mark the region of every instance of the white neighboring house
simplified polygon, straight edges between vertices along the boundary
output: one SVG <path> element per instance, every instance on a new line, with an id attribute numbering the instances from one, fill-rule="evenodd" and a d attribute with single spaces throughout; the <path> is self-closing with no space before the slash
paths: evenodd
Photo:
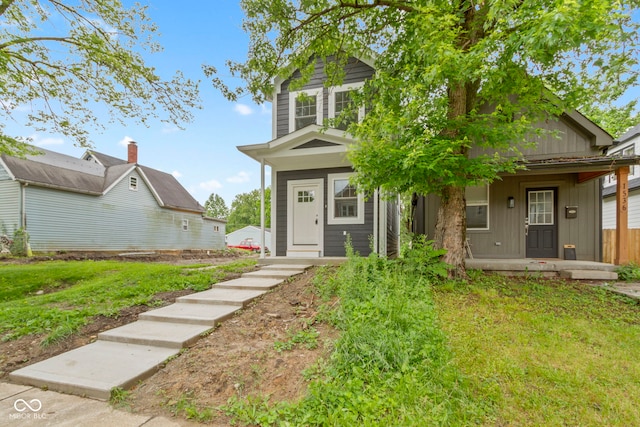
<path id="1" fill-rule="evenodd" d="M 628 217 L 628 229 L 640 229 L 640 166 L 636 165 L 631 165 L 630 169 L 628 186 L 629 190 Z M 616 230 L 616 175 L 613 173 L 603 178 L 603 230 Z M 614 157 L 627 157 L 640 155 L 640 123 L 621 136 L 609 150 L 608 155 Z"/>
<path id="2" fill-rule="evenodd" d="M 235 245 L 239 244 L 243 240 L 248 239 L 252 239 L 254 243 L 261 245 L 261 231 L 260 227 L 252 226 L 246 226 L 242 228 L 234 231 L 227 234 L 225 239 L 226 245 Z M 271 233 L 269 229 L 265 229 L 265 234 L 266 248 L 271 249 Z"/>

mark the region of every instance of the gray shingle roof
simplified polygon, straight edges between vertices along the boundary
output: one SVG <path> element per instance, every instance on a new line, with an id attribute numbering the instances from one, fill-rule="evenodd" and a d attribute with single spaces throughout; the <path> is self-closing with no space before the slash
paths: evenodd
<path id="1" fill-rule="evenodd" d="M 43 154 L 39 155 L 30 155 L 25 158 L 12 157 L 5 154 L 1 155 L 2 160 L 16 180 L 34 185 L 99 196 L 103 194 L 116 182 L 121 179 L 135 168 L 141 173 L 162 207 L 202 213 L 204 209 L 172 175 L 144 166 L 128 163 L 121 159 L 92 151 L 89 151 L 80 159 L 43 149 L 37 149 Z"/>
<path id="2" fill-rule="evenodd" d="M 640 124 L 638 124 L 630 129 L 618 138 L 616 139 L 617 143 L 623 143 L 629 140 L 638 135 L 640 135 Z"/>

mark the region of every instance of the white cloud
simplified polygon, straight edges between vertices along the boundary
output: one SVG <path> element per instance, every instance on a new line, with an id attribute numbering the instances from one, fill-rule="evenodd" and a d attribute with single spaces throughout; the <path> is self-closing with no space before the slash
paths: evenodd
<path id="1" fill-rule="evenodd" d="M 234 107 L 234 111 L 235 111 L 241 115 L 245 115 L 244 116 L 253 114 L 253 110 L 248 106 L 244 104 L 236 104 Z"/>
<path id="2" fill-rule="evenodd" d="M 237 184 L 246 182 L 250 181 L 250 175 L 246 172 L 242 171 L 237 174 L 237 175 L 227 178 L 226 181 L 230 183 Z"/>
<path id="3" fill-rule="evenodd" d="M 172 177 L 173 176 L 177 179 L 181 177 L 183 175 L 178 171 L 176 170 L 171 173 Z"/>
<path id="4" fill-rule="evenodd" d="M 209 191 L 217 190 L 223 187 L 223 185 L 218 181 L 214 179 L 209 181 L 199 183 L 199 187 L 202 189 Z"/>
<path id="5" fill-rule="evenodd" d="M 117 143 L 121 146 L 125 146 L 126 147 L 129 143 L 130 142 L 135 140 L 129 136 L 125 136 Z"/>
<path id="6" fill-rule="evenodd" d="M 63 145 L 64 143 L 64 138 L 44 137 L 44 138 L 37 134 L 33 134 L 29 136 L 29 139 L 33 145 L 40 146 Z"/>
<path id="7" fill-rule="evenodd" d="M 272 111 L 271 110 L 266 104 L 267 103 L 263 103 L 262 105 L 261 103 L 261 114 L 268 115 L 270 115 Z"/>

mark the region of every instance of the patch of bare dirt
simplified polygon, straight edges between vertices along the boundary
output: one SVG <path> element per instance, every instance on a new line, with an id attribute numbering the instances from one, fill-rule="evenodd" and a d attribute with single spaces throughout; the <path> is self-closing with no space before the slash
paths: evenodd
<path id="1" fill-rule="evenodd" d="M 313 292 L 312 279 L 315 273 L 311 270 L 278 287 L 261 297 L 250 306 L 225 322 L 209 335 L 203 338 L 133 390 L 129 400 L 133 412 L 183 419 L 184 415 L 174 413 L 177 402 L 189 400 L 201 411 L 205 408 L 215 408 L 226 403 L 231 396 L 270 396 L 273 401 L 285 400 L 293 401 L 303 396 L 307 383 L 302 374 L 304 370 L 313 366 L 319 359 L 328 357 L 332 343 L 337 336 L 337 332 L 330 326 L 316 319 L 321 302 Z M 313 327 L 319 332 L 316 349 L 309 349 L 297 344 L 292 350 L 277 351 L 274 344 L 278 342 L 288 342 L 293 333 Z M 230 420 L 221 412 L 215 412 L 214 425 L 229 425 Z"/>

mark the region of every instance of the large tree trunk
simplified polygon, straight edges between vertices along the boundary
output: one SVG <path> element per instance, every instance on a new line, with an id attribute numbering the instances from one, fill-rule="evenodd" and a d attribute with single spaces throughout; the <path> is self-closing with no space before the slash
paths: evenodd
<path id="1" fill-rule="evenodd" d="M 466 238 L 466 212 L 464 194 L 465 189 L 462 187 L 448 186 L 443 190 L 441 197 L 441 204 L 438 211 L 434 239 L 436 248 L 445 248 L 447 251 L 442 260 L 453 267 L 449 271 L 449 278 L 466 278 L 465 261 L 464 242 Z"/>

